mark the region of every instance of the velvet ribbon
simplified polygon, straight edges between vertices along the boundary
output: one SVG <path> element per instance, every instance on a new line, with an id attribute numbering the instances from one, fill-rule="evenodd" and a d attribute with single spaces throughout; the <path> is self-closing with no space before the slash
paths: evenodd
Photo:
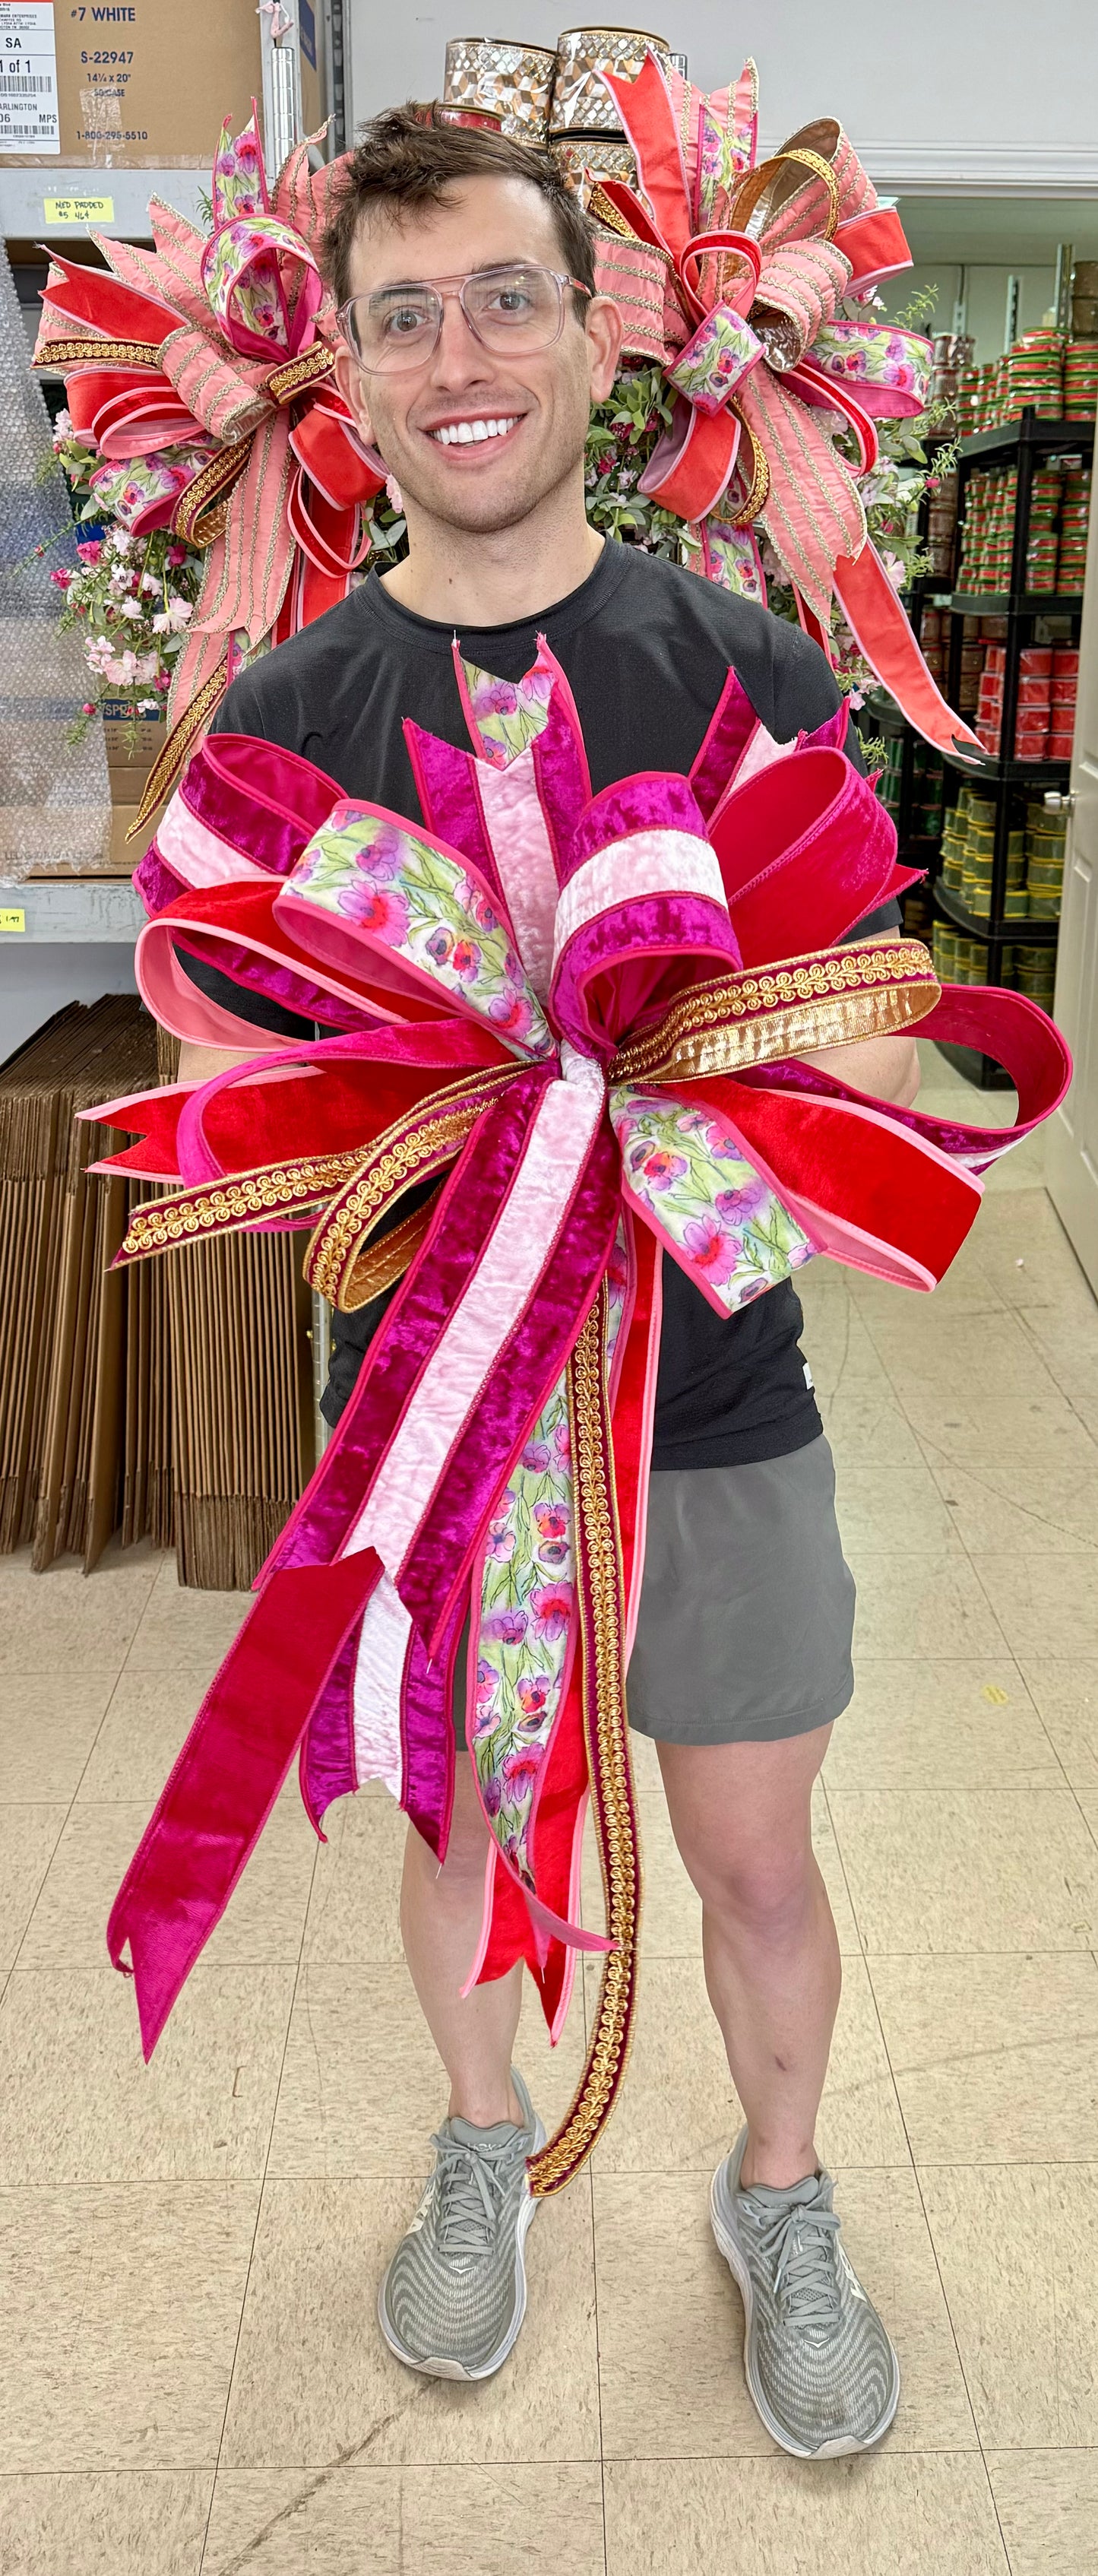
<path id="1" fill-rule="evenodd" d="M 258 966 L 344 1006 L 357 1027 L 319 1044 L 278 1047 L 206 1085 L 150 1095 L 97 1113 L 144 1136 L 111 1163 L 183 1184 L 136 1216 L 122 1259 L 244 1225 L 312 1224 L 306 1273 L 348 1305 L 370 1292 L 371 1246 L 412 1182 L 449 1167 L 335 1438 L 267 1564 L 256 1606 L 213 1686 L 115 1904 L 111 1956 L 130 1944 L 147 2052 L 228 1895 L 297 1748 L 311 1815 L 357 1778 L 355 1688 L 367 1638 L 383 1615 L 398 1651 L 400 1793 L 423 1835 L 444 1851 L 453 1783 L 448 1690 L 465 1607 L 499 1495 L 551 1387 L 579 1363 L 611 1261 L 621 1195 L 610 1105 L 664 1086 L 686 1120 L 713 1118 L 821 1248 L 881 1273 L 931 1285 L 971 1222 L 980 1193 L 973 1150 L 789 1062 L 791 1048 L 945 1010 L 913 944 L 835 948 L 845 929 L 902 883 L 889 819 L 836 748 L 834 719 L 815 743 L 779 759 L 730 685 L 698 758 L 696 786 L 653 772 L 590 798 L 574 709 L 542 647 L 553 699 L 539 734 L 511 767 L 535 796 L 559 899 L 549 1055 L 535 998 L 514 983 L 486 786 L 443 746 L 417 737 L 418 770 L 465 846 L 448 845 L 372 808 L 350 808 L 309 765 L 230 736 L 202 747 L 162 835 L 177 861 L 212 880 L 177 895 L 141 936 L 138 971 L 145 996 L 188 1037 L 209 1033 L 203 996 L 167 984 L 173 942 L 213 943 L 241 982 Z M 538 1798 L 533 1889 L 498 1840 L 479 1972 L 496 1973 L 505 1954 L 531 1956 L 555 2028 L 567 1996 L 569 1950 L 594 1939 L 574 1922 L 582 1739 L 614 1746 L 613 1691 L 592 1665 L 595 1594 L 580 1545 L 580 1624 L 587 1641 L 550 1740 Z M 624 1557 L 613 1652 L 623 1666 L 643 1561 L 643 1509 L 658 1333 L 658 1272 L 633 1254 L 634 1284 L 617 1385 Z M 1033 1007 L 994 997 L 1016 1037 L 1023 1124 L 1051 1107 L 1067 1074 L 1063 1047 Z M 297 1581 L 310 1583 L 309 1646 L 264 1723 L 278 1637 Z M 626 1204 L 689 1271 L 693 1258 L 629 1179 Z M 589 1438 L 598 1446 L 601 1402 L 586 1362 Z M 473 771 L 488 770 L 491 735 L 474 735 Z M 464 948 L 456 980 L 452 920 L 463 902 Z M 233 854 L 254 873 L 227 883 L 219 870 Z"/>
<path id="2" fill-rule="evenodd" d="M 754 122 L 738 127 L 747 144 L 721 161 L 707 145 L 726 133 L 727 93 L 712 101 L 664 69 L 650 50 L 635 80 L 606 75 L 638 163 L 638 189 L 610 180 L 598 189 L 593 209 L 603 223 L 597 282 L 621 304 L 627 352 L 659 357 L 674 397 L 673 418 L 643 474 L 641 488 L 699 532 L 702 571 L 719 581 L 731 578 L 729 547 L 707 541 L 720 510 L 733 533 L 758 521 L 764 528 L 814 632 L 825 642 L 835 592 L 862 651 L 916 728 L 940 750 L 980 759 L 977 737 L 938 692 L 883 567 L 869 542 L 857 483 L 878 458 L 874 419 L 917 415 L 926 406 L 930 347 L 921 336 L 840 312 L 844 300 L 866 301 L 879 281 L 911 263 L 896 212 L 883 208 L 845 135 L 831 119 L 803 127 L 764 163 L 754 165 Z M 859 463 L 852 471 L 829 433 L 836 413 L 856 437 Z"/>

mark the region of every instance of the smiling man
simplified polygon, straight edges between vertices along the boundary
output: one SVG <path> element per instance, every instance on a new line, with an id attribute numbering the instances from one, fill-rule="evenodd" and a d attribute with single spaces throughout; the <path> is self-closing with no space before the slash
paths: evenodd
<path id="1" fill-rule="evenodd" d="M 408 520 L 408 557 L 235 681 L 217 724 L 268 738 L 317 762 L 351 796 L 418 813 L 402 718 L 460 745 L 467 740 L 450 648 L 511 683 L 529 670 L 542 631 L 567 674 L 580 710 L 595 791 L 639 769 L 690 770 L 732 666 L 778 743 L 821 725 L 839 702 L 827 661 L 800 632 L 669 563 L 602 540 L 585 519 L 584 447 L 591 406 L 610 393 L 621 340 L 616 307 L 596 294 L 588 223 L 547 157 L 411 107 L 376 119 L 351 157 L 326 252 L 343 334 L 338 381 L 359 425 L 399 484 Z M 870 2447 L 893 2421 L 900 2385 L 893 2346 L 845 2256 L 814 2133 L 839 1991 L 837 1938 L 810 1838 L 810 1797 L 834 1721 L 850 1698 L 854 1590 L 835 1525 L 833 1466 L 798 1343 L 803 1316 L 789 1281 L 725 1320 L 667 1263 L 642 1609 L 629 1677 L 631 1725 L 656 1741 L 675 1839 L 702 1902 L 706 1981 L 746 2123 L 712 2184 L 712 2224 L 744 2297 L 748 2387 L 766 2428 L 790 2453 L 812 2458 Z M 524 2160 L 544 2135 L 513 2059 L 522 1972 L 460 1994 L 479 1935 L 487 1841 L 468 1760 L 462 1757 L 445 1867 L 410 1828 L 402 1898 L 402 1935 L 417 1994 L 451 2084 L 430 2184 L 380 2286 L 380 2328 L 409 2367 L 462 2380 L 488 2377 L 513 2348 L 526 2306 L 523 2242 L 533 2212 Z M 828 1067 L 878 1096 L 910 1102 L 917 1082 L 913 1041 L 897 1036 L 831 1052 Z M 327 1417 L 339 1418 L 382 1308 L 339 1320 Z M 269 1026 L 300 1026 L 232 990 L 233 1007 Z M 182 1071 L 206 1075 L 222 1060 L 190 1049 Z"/>

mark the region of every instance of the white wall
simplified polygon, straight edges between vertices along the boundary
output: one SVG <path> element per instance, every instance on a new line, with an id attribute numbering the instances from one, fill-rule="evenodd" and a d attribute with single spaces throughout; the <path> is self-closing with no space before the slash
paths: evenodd
<path id="1" fill-rule="evenodd" d="M 1094 106 L 1098 68 L 1098 13 L 1091 0 L 1055 0 L 1035 17 L 1028 0 L 922 0 L 914 11 L 883 0 L 851 0 L 835 11 L 814 0 L 770 0 L 730 10 L 726 0 L 676 0 L 653 11 L 659 33 L 689 56 L 691 77 L 707 88 L 729 80 L 749 51 L 760 65 L 762 135 L 772 144 L 811 116 L 839 115 L 876 178 L 910 185 L 929 154 L 950 167 L 967 161 L 967 185 L 1027 181 L 1051 159 L 1098 183 Z M 457 0 L 423 14 L 379 9 L 375 0 L 346 0 L 354 116 L 357 120 L 400 97 L 436 95 L 441 89 L 446 38 L 489 27 L 494 34 L 552 46 L 562 26 L 578 22 L 547 0 L 494 0 L 491 10 L 464 13 Z"/>
<path id="2" fill-rule="evenodd" d="M 6 943 L 0 951 L 0 1062 L 4 1061 L 55 1012 L 73 1000 L 90 1003 L 109 993 L 136 992 L 133 947 L 110 943 L 30 942 L 16 951 L 15 943 Z"/>

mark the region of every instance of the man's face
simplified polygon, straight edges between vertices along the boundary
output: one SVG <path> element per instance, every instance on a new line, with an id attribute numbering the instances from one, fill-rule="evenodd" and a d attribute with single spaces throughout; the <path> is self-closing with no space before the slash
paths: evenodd
<path id="1" fill-rule="evenodd" d="M 476 340 L 455 297 L 447 294 L 439 346 L 420 368 L 394 374 L 364 374 L 344 347 L 336 362 L 339 385 L 365 438 L 376 446 L 408 502 L 438 522 L 465 532 L 487 534 L 517 525 L 579 469 L 592 403 L 606 398 L 613 381 L 621 336 L 616 309 L 601 297 L 577 316 L 582 299 L 567 295 L 562 333 L 551 347 L 524 354 L 496 354 Z M 534 188 L 510 177 L 487 175 L 462 181 L 445 204 L 412 213 L 398 224 L 381 210 L 360 225 L 350 261 L 353 295 L 524 261 L 561 273 L 565 264 L 549 207 Z M 508 423 L 504 433 L 464 442 L 444 442 L 437 433 L 459 423 Z"/>

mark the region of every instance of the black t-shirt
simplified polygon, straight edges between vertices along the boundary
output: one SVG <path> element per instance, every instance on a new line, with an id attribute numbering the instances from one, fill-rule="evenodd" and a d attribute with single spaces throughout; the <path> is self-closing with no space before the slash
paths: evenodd
<path id="1" fill-rule="evenodd" d="M 838 704 L 836 684 L 823 654 L 800 630 L 687 571 L 627 546 L 608 543 L 586 583 L 543 614 L 492 630 L 461 628 L 464 656 L 501 679 L 516 681 L 531 666 L 541 631 L 566 672 L 579 708 L 594 792 L 639 769 L 690 771 L 732 665 L 764 726 L 781 743 L 824 722 Z M 348 794 L 417 818 L 420 808 L 402 729 L 405 716 L 459 748 L 469 741 L 452 665 L 453 628 L 423 619 L 397 604 L 373 574 L 346 601 L 236 678 L 218 712 L 213 728 L 263 736 L 314 761 Z M 782 1283 L 729 1318 L 717 1315 L 671 1258 L 663 1263 L 664 1309 L 652 1463 L 655 1470 L 739 1464 L 788 1454 L 815 1438 L 822 1428 L 798 1342 L 804 1318 L 791 1282 Z M 334 1421 L 345 1403 L 387 1299 L 335 1321 L 335 1351 L 324 1411 Z M 189 959 L 181 961 L 203 988 L 261 1026 L 311 1034 L 303 1023 L 228 984 L 216 971 Z M 895 925 L 899 908 L 890 905 L 867 917 L 858 932 Z"/>

